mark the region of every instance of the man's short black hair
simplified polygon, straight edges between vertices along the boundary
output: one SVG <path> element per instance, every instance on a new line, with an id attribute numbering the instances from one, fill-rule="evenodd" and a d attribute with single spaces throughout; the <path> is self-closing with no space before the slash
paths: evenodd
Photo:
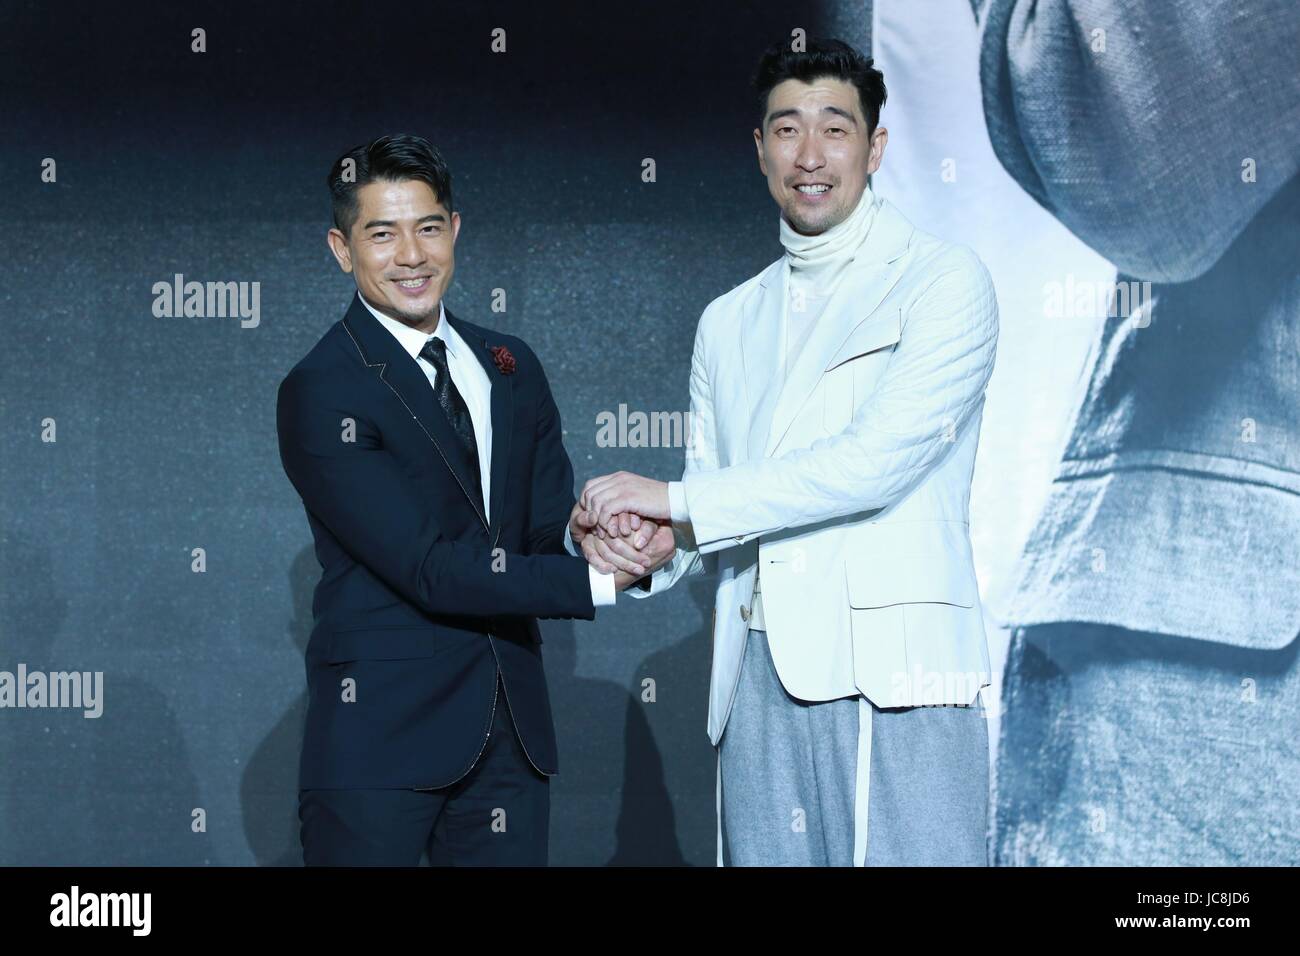
<path id="1" fill-rule="evenodd" d="M 837 39 L 812 38 L 808 40 L 804 52 L 791 51 L 789 40 L 773 45 L 762 56 L 752 82 L 759 101 L 759 128 L 765 132 L 768 94 L 777 85 L 788 78 L 808 82 L 818 78 L 829 77 L 851 82 L 857 89 L 863 112 L 869 123 L 869 133 L 874 132 L 887 95 L 882 72 L 873 67 L 873 59 L 864 56 L 849 44 Z"/>
<path id="2" fill-rule="evenodd" d="M 336 160 L 330 170 L 328 184 L 332 198 L 333 218 L 336 227 L 348 236 L 360 213 L 358 190 L 371 182 L 386 181 L 420 180 L 428 184 L 449 213 L 453 212 L 450 170 L 438 150 L 422 137 L 409 134 L 397 134 L 382 137 L 350 149 Z"/>

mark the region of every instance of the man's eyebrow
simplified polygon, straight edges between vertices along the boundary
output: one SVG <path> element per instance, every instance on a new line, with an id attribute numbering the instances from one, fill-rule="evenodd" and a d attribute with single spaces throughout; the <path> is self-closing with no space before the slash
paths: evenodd
<path id="1" fill-rule="evenodd" d="M 396 221 L 386 220 L 369 220 L 362 228 L 366 230 L 382 226 L 392 227 L 396 225 Z M 429 221 L 446 222 L 446 217 L 440 213 L 433 213 L 420 218 L 416 224 L 418 225 Z"/>
<path id="2" fill-rule="evenodd" d="M 822 114 L 829 113 L 840 116 L 849 122 L 856 125 L 856 119 L 853 114 L 841 108 L 827 105 L 821 109 Z M 777 119 L 789 116 L 799 116 L 801 111 L 795 108 L 789 108 L 777 111 L 768 116 L 767 121 L 769 125 Z"/>
<path id="3" fill-rule="evenodd" d="M 850 112 L 838 107 L 830 106 L 825 106 L 822 111 L 824 113 L 829 112 L 839 116 L 847 121 L 856 125 L 856 117 Z"/>

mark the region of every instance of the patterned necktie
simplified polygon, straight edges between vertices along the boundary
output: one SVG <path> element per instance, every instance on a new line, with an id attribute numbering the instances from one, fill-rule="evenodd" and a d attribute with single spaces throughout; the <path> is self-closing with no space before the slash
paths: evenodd
<path id="1" fill-rule="evenodd" d="M 436 368 L 435 393 L 438 401 L 462 446 L 462 450 L 467 456 L 467 466 L 473 480 L 473 488 L 467 489 L 481 511 L 483 505 L 480 467 L 476 440 L 472 419 L 466 404 L 451 378 L 448 367 L 445 342 L 439 336 L 431 336 L 419 354 Z"/>

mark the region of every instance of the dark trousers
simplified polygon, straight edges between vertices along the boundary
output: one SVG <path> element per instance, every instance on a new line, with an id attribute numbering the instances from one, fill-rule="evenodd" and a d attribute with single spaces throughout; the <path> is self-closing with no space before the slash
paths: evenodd
<path id="1" fill-rule="evenodd" d="M 299 793 L 300 832 L 306 866 L 417 866 L 426 850 L 432 865 L 547 866 L 550 780 L 531 765 L 514 729 L 499 673 L 496 706 L 488 741 L 472 769 L 453 785 L 435 790 L 384 789 L 304 790 Z"/>

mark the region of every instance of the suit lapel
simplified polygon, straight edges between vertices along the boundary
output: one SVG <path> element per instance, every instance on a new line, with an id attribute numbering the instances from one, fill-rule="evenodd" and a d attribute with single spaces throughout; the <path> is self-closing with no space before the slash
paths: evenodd
<path id="1" fill-rule="evenodd" d="M 773 454 L 820 379 L 833 356 L 859 325 L 879 318 L 883 323 L 892 317 L 887 311 L 873 316 L 881 302 L 902 277 L 906 264 L 902 257 L 910 241 L 912 226 L 888 201 L 883 199 L 870 231 L 811 332 L 776 398 L 761 454 L 766 458 Z M 774 337 L 769 339 L 771 351 L 779 355 L 782 331 L 779 326 Z M 776 312 L 778 326 L 782 312 L 778 305 Z M 781 296 L 787 295 L 782 283 Z"/>
<path id="2" fill-rule="evenodd" d="M 492 424 L 492 448 L 489 511 L 491 521 L 489 530 L 494 546 L 499 535 L 507 483 L 514 414 L 512 377 L 501 372 L 497 367 L 489 344 L 475 328 L 460 320 L 447 309 L 446 314 L 448 322 L 466 343 L 485 369 L 490 385 L 490 412 Z"/>
<path id="3" fill-rule="evenodd" d="M 426 434 L 485 527 L 491 529 L 477 502 L 478 495 L 470 495 L 474 480 L 467 468 L 461 446 L 445 414 L 438 405 L 425 373 L 394 336 L 368 311 L 357 293 L 342 323 L 357 346 L 365 363 L 400 401 Z M 497 431 L 494 387 L 494 473 L 497 447 Z M 496 513 L 495 501 L 496 477 L 493 473 L 493 515 Z"/>
<path id="4" fill-rule="evenodd" d="M 763 271 L 755 295 L 749 297 L 744 306 L 740 335 L 749 425 L 746 446 L 747 455 L 750 459 L 761 457 L 770 425 L 772 412 L 779 390 L 779 358 L 783 331 L 781 326 L 783 315 L 782 307 L 789 269 L 784 256 Z"/>

